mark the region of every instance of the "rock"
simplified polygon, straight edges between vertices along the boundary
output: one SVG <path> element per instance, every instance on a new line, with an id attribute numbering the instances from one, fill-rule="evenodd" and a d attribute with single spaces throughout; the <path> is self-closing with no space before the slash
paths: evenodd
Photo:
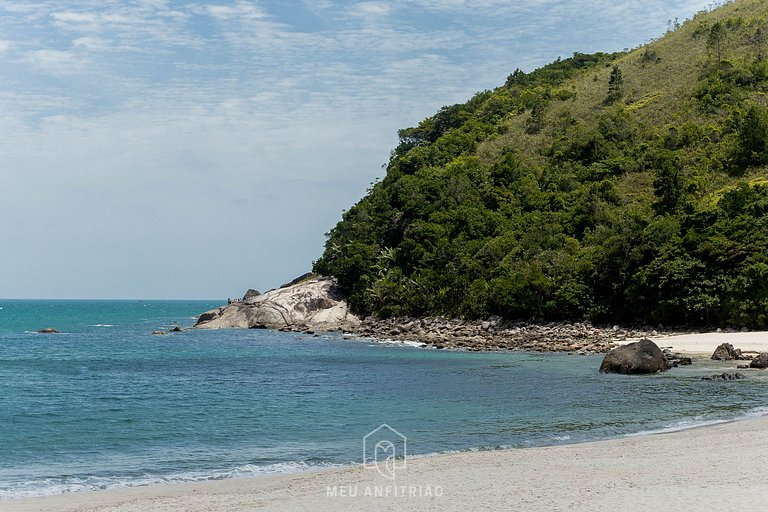
<path id="1" fill-rule="evenodd" d="M 747 369 L 751 367 L 748 365 L 739 365 L 738 364 L 737 369 Z"/>
<path id="2" fill-rule="evenodd" d="M 768 368 L 768 353 L 762 352 L 752 360 L 750 364 L 750 368 L 759 368 L 761 369 Z"/>
<path id="3" fill-rule="evenodd" d="M 717 374 L 710 376 L 702 377 L 701 380 L 714 381 L 726 381 L 739 380 L 745 378 L 744 374 L 738 373 L 723 373 L 721 374 Z"/>
<path id="4" fill-rule="evenodd" d="M 667 348 L 663 349 L 663 353 L 669 367 L 677 367 L 681 366 L 692 365 L 693 363 L 691 358 L 679 353 L 673 353 Z"/>
<path id="5" fill-rule="evenodd" d="M 181 326 L 175 326 L 169 331 L 172 332 L 182 332 L 182 328 L 179 327 Z"/>
<path id="6" fill-rule="evenodd" d="M 167 333 L 161 330 L 156 330 L 151 332 L 152 335 L 166 335 Z"/>
<path id="7" fill-rule="evenodd" d="M 222 313 L 225 308 L 216 308 L 216 309 L 205 312 L 200 315 L 197 320 L 197 324 L 209 322 L 219 317 Z"/>
<path id="8" fill-rule="evenodd" d="M 243 302 L 247 302 L 254 298 L 262 294 L 258 291 L 254 289 L 248 289 L 244 295 L 241 301 Z"/>
<path id="9" fill-rule="evenodd" d="M 307 272 L 289 282 L 284 284 L 280 286 L 280 289 L 291 287 L 311 279 L 315 279 L 321 277 L 316 274 L 312 272 Z"/>
<path id="10" fill-rule="evenodd" d="M 666 371 L 669 367 L 668 363 L 661 350 L 655 343 L 648 339 L 642 339 L 642 340 L 622 346 L 614 349 L 605 356 L 600 367 L 600 372 L 605 373 L 638 374 L 644 374 L 655 373 L 661 371 Z"/>
<path id="11" fill-rule="evenodd" d="M 359 319 L 348 311 L 347 303 L 339 291 L 335 279 L 325 277 L 315 278 L 310 277 L 295 284 L 252 297 L 246 302 L 238 302 L 203 313 L 196 323 L 195 328 L 213 329 L 226 328 L 247 328 L 292 329 L 323 331 L 344 329 L 351 330 L 357 329 L 361 323 Z"/>
<path id="12" fill-rule="evenodd" d="M 729 343 L 723 343 L 717 347 L 711 357 L 712 360 L 716 360 L 725 361 L 741 359 L 741 349 L 736 349 Z"/>
<path id="13" fill-rule="evenodd" d="M 47 334 L 55 333 L 59 333 L 60 332 L 56 329 L 52 327 L 47 328 L 41 329 L 36 332 L 40 333 Z"/>

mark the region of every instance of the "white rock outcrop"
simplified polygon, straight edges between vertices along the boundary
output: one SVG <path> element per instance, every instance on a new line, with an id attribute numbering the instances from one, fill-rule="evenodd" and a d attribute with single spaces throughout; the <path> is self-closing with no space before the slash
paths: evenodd
<path id="1" fill-rule="evenodd" d="M 339 292 L 334 278 L 319 277 L 250 297 L 244 301 L 239 301 L 201 314 L 195 327 L 205 329 L 236 328 L 258 328 L 308 330 L 324 330 L 353 329 L 359 326 L 360 320 L 348 310 L 347 304 Z"/>

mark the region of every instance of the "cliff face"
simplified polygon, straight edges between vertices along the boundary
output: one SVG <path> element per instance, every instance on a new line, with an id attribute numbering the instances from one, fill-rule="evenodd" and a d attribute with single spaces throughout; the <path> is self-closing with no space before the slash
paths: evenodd
<path id="1" fill-rule="evenodd" d="M 360 325 L 360 320 L 348 311 L 347 304 L 339 292 L 335 280 L 322 277 L 308 280 L 259 295 L 247 297 L 242 301 L 234 302 L 226 306 L 207 311 L 200 316 L 195 328 L 211 329 L 230 328 L 255 328 L 308 330 L 327 330 L 352 329 Z"/>

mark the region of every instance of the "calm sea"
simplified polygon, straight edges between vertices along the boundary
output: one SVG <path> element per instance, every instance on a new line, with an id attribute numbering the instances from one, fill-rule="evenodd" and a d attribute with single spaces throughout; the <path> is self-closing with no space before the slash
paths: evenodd
<path id="1" fill-rule="evenodd" d="M 211 302 L 133 301 L 0 301 L 0 499 L 176 481 L 191 481 L 258 475 L 361 463 L 363 437 L 385 422 L 407 437 L 408 455 L 455 451 L 563 444 L 676 429 L 758 415 L 768 410 L 768 380 L 760 374 L 735 382 L 704 382 L 700 377 L 729 367 L 722 363 L 705 363 L 646 378 L 598 374 L 600 357 L 522 353 L 467 353 L 420 349 L 399 344 L 375 343 L 332 335 L 320 337 L 260 330 L 230 331 L 189 331 L 153 337 L 152 330 L 192 326 L 195 315 L 219 304 Z M 45 336 L 34 331 L 53 326 L 63 333 Z"/>

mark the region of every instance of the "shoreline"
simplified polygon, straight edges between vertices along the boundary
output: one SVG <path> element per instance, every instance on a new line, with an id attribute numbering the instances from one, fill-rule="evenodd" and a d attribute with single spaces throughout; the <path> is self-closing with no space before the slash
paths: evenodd
<path id="1" fill-rule="evenodd" d="M 483 508 L 541 510 L 592 510 L 603 507 L 645 510 L 652 504 L 678 510 L 698 510 L 702 505 L 745 509 L 768 498 L 768 490 L 757 476 L 768 470 L 768 416 L 666 432 L 563 445 L 490 451 L 476 451 L 412 457 L 393 481 L 381 477 L 374 468 L 356 466 L 295 473 L 193 483 L 179 483 L 0 501 L 0 511 L 39 512 L 57 511 L 134 512 L 142 511 L 169 512 L 175 510 L 195 511 L 312 510 L 333 512 L 371 508 L 378 510 L 470 510 Z M 366 495 L 366 490 L 376 493 L 381 488 L 381 496 Z"/>
<path id="2" fill-rule="evenodd" d="M 768 351 L 768 331 L 722 331 L 664 330 L 660 332 L 649 328 L 638 329 L 632 328 L 597 326 L 587 323 L 562 323 L 535 324 L 524 322 L 503 322 L 497 319 L 483 321 L 438 318 L 400 318 L 382 319 L 366 318 L 358 328 L 345 334 L 352 337 L 381 342 L 399 342 L 419 344 L 425 348 L 448 349 L 466 351 L 517 351 L 573 353 L 579 355 L 602 354 L 609 352 L 613 348 L 645 338 L 650 339 L 662 348 L 668 348 L 674 352 L 698 358 L 710 357 L 719 344 L 729 343 L 747 353 L 755 354 Z"/>

